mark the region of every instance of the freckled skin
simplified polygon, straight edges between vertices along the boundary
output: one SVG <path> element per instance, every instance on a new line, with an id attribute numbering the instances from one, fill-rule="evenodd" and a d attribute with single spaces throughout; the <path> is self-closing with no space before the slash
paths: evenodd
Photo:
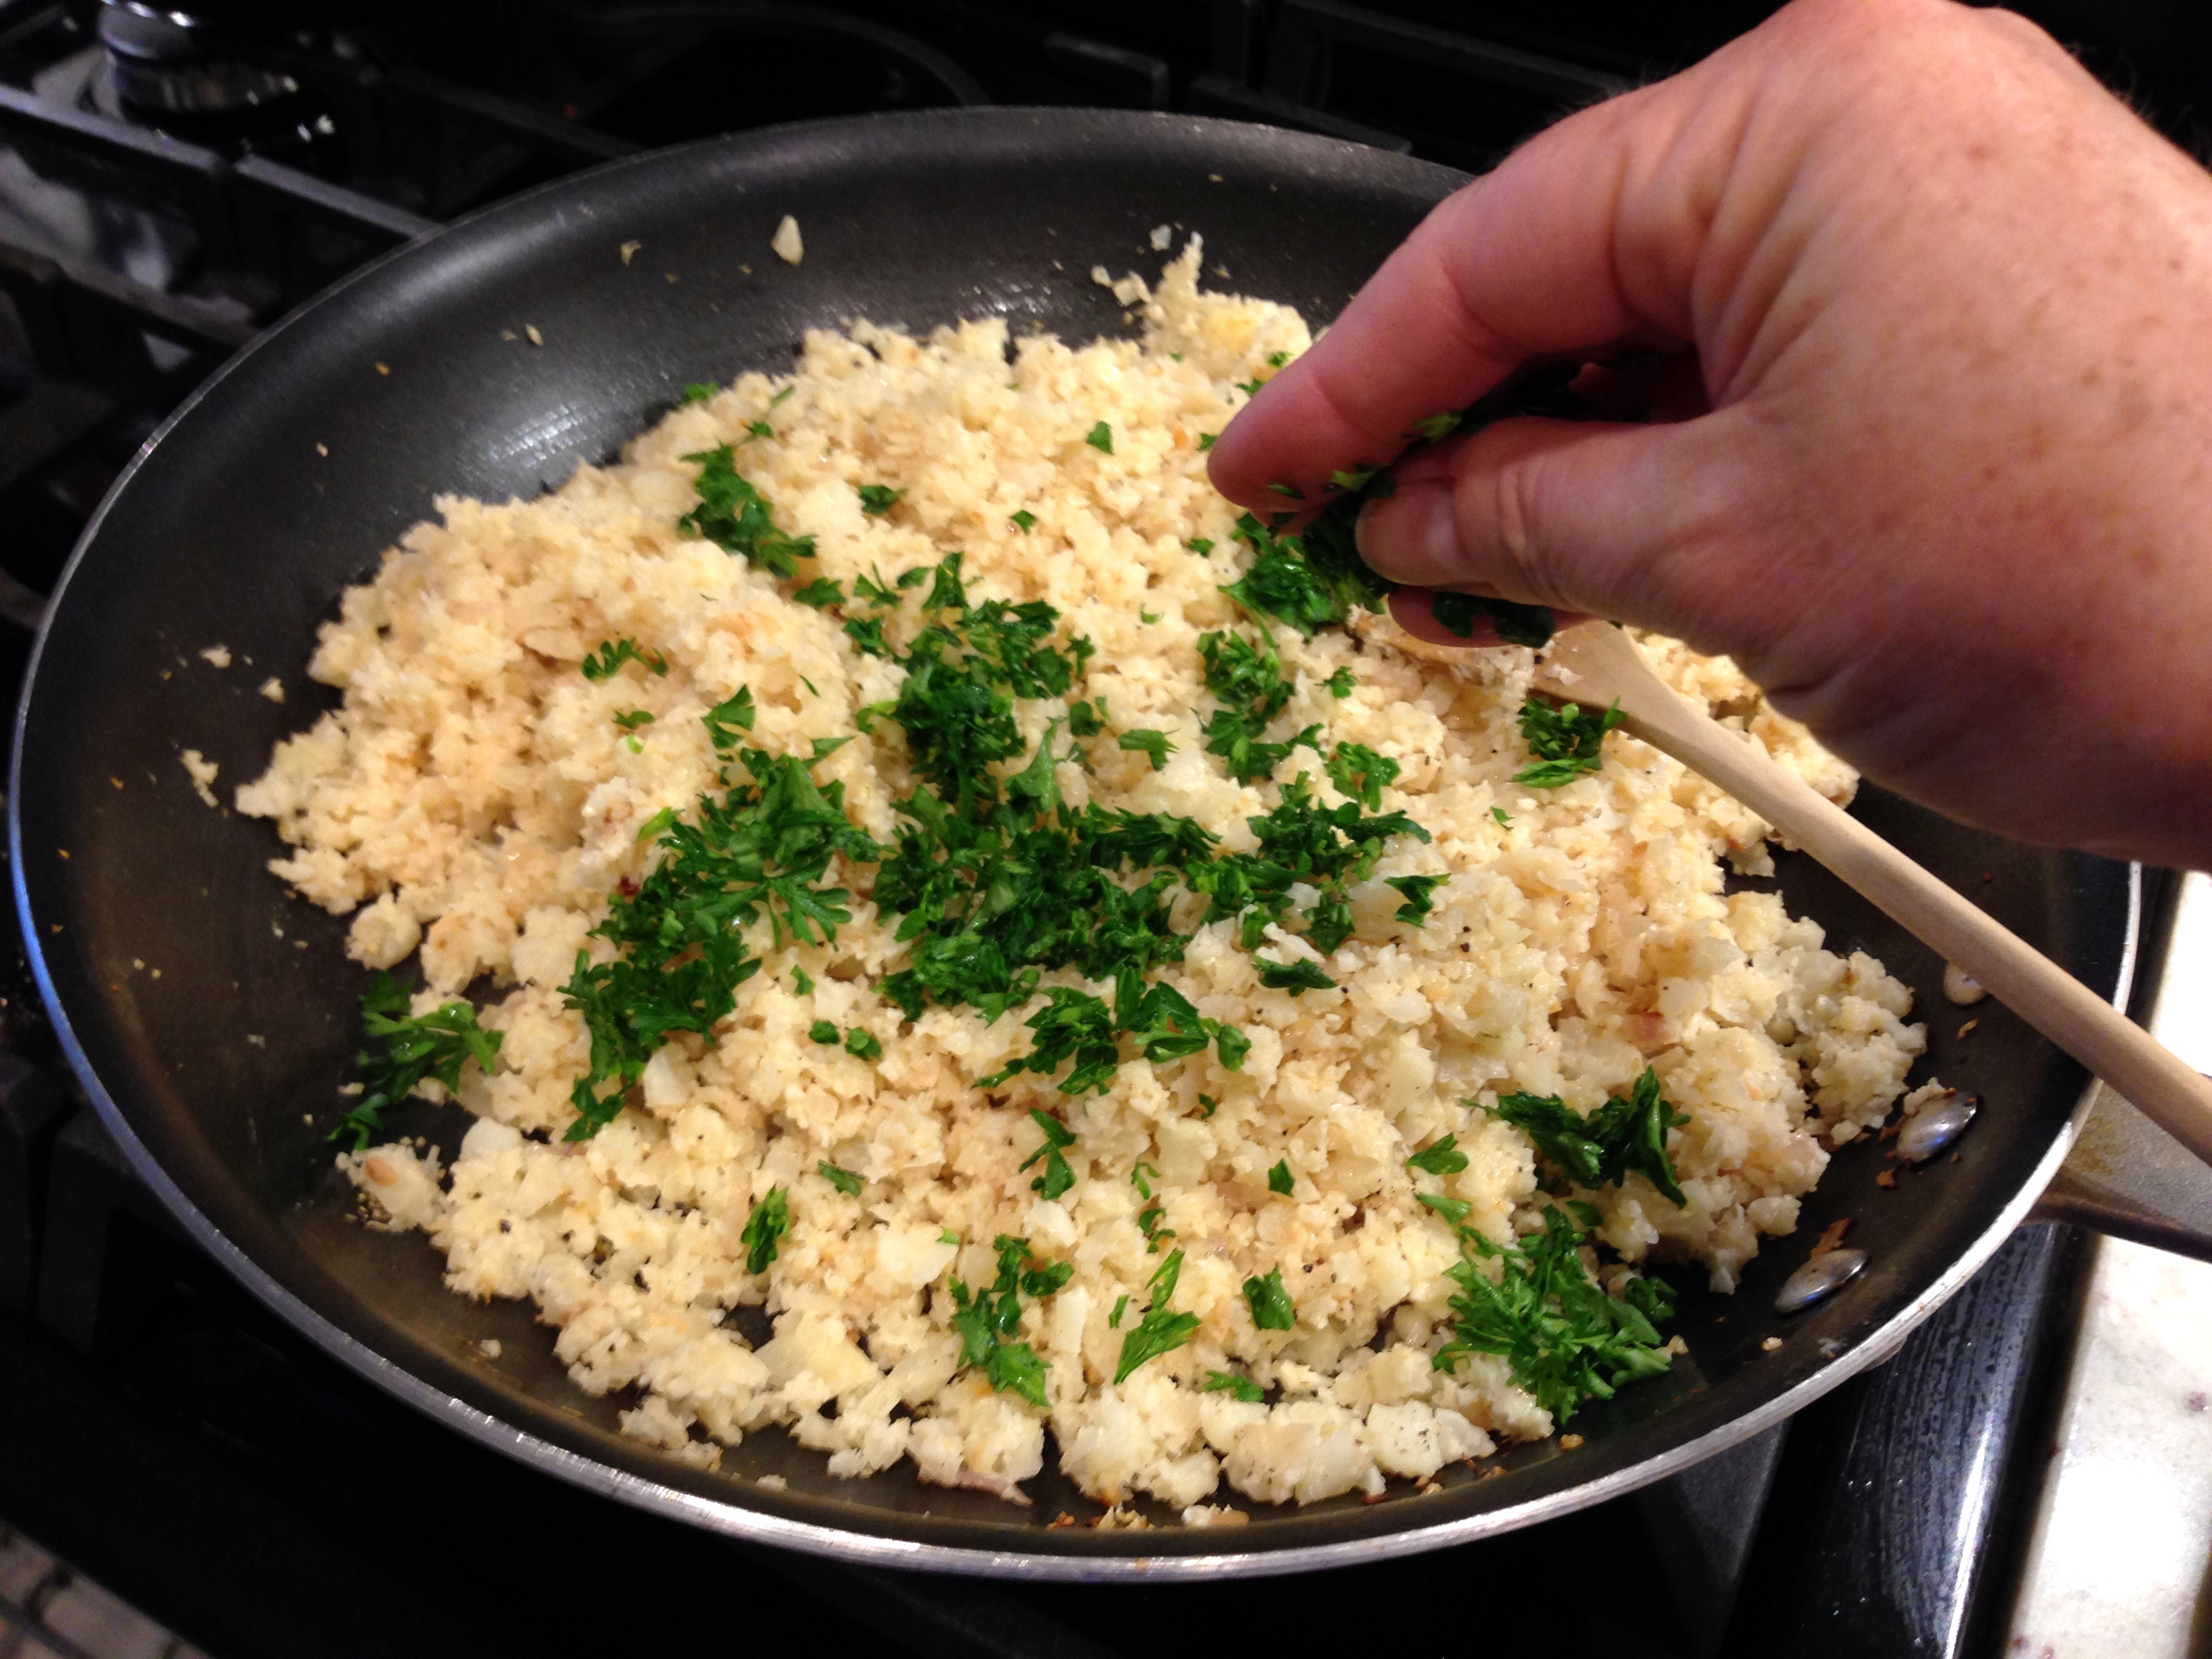
<path id="1" fill-rule="evenodd" d="M 1415 419 L 1468 403 L 1534 356 L 1671 347 L 1687 376 L 1585 374 L 1644 426 L 1516 420 L 1423 456 L 1362 522 L 1362 544 L 1383 574 L 1413 586 L 1449 586 L 1652 625 L 1735 658 L 1789 710 L 1872 776 L 1954 816 L 2028 839 L 2174 863 L 2212 866 L 2212 182 L 2021 18 L 1931 0 L 1800 0 L 1690 71 L 1571 116 L 1437 209 L 1311 352 L 1273 379 L 1212 450 L 1212 477 L 1230 497 L 1264 512 L 1277 479 L 1317 494 L 1330 469 L 1389 457 Z M 1409 629 L 1443 644 L 1423 595 L 1393 601 Z"/>

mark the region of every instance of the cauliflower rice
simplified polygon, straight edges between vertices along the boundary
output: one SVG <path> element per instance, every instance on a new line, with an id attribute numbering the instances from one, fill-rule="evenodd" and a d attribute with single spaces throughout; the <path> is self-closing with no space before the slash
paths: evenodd
<path id="1" fill-rule="evenodd" d="M 1395 839 L 1352 899 L 1358 931 L 1322 965 L 1341 988 L 1292 995 L 1261 987 L 1228 921 L 1202 927 L 1163 977 L 1252 1040 L 1247 1062 L 1127 1060 L 1106 1096 L 1067 1097 L 1033 1073 L 985 1092 L 972 1082 L 1029 1048 L 1024 1015 L 933 1007 L 910 1023 L 875 988 L 906 957 L 860 866 L 831 873 L 860 895 L 833 944 L 769 948 L 713 1045 L 681 1035 L 652 1060 L 628 1107 L 592 1140 L 563 1144 L 588 1044 L 560 991 L 616 884 L 645 873 L 639 826 L 715 786 L 702 712 L 747 685 L 759 704 L 753 743 L 778 754 L 855 732 L 857 709 L 895 696 L 903 669 L 855 650 L 836 616 L 792 602 L 787 584 L 677 527 L 695 502 L 691 454 L 774 425 L 738 455 L 786 531 L 817 538 L 814 576 L 893 575 L 963 549 L 973 595 L 1048 602 L 1100 651 L 1072 696 L 1106 696 L 1115 726 L 1164 729 L 1176 746 L 1164 770 L 1103 739 L 1058 775 L 1070 801 L 1192 816 L 1240 850 L 1277 789 L 1234 782 L 1204 747 L 1199 635 L 1239 620 L 1221 589 L 1247 560 L 1200 455 L 1273 355 L 1304 349 L 1308 327 L 1283 305 L 1199 292 L 1196 239 L 1152 291 L 1129 276 L 1115 290 L 1143 312 L 1144 338 L 1073 346 L 977 320 L 918 338 L 866 324 L 809 336 L 792 380 L 750 374 L 534 502 L 443 499 L 324 629 L 311 670 L 344 704 L 282 745 L 237 808 L 272 819 L 292 851 L 271 867 L 309 900 L 352 916 L 350 954 L 380 969 L 420 951 L 422 1012 L 489 979 L 501 1064 L 456 1091 L 473 1121 L 450 1170 L 399 1141 L 339 1162 L 395 1225 L 427 1231 L 459 1294 L 532 1299 L 581 1388 L 630 1394 L 623 1429 L 698 1464 L 772 1424 L 857 1477 L 912 1457 L 924 1480 L 1020 1496 L 1054 1433 L 1061 1468 L 1102 1504 L 1146 1495 L 1208 1523 L 1214 1496 L 1306 1504 L 1552 1433 L 1552 1417 L 1489 1355 L 1437 1372 L 1455 1238 L 1416 1197 L 1409 1153 L 1455 1133 L 1468 1167 L 1421 1184 L 1469 1204 L 1468 1224 L 1507 1241 L 1543 1202 L 1530 1140 L 1468 1102 L 1523 1089 L 1591 1111 L 1651 1066 L 1688 1123 L 1670 1137 L 1685 1207 L 1637 1175 L 1587 1196 L 1621 1261 L 1698 1261 L 1725 1291 L 1765 1236 L 1790 1234 L 1831 1152 L 1887 1115 L 1923 1042 L 1905 988 L 1864 954 L 1839 957 L 1771 894 L 1723 892 L 1723 860 L 1761 872 L 1767 825 L 1673 761 L 1617 733 L 1601 771 L 1550 791 L 1515 786 L 1528 651 L 1435 652 L 1371 615 L 1308 641 L 1274 630 L 1297 694 L 1280 722 L 1377 749 L 1402 768 L 1384 797 L 1435 837 Z M 999 1233 L 1074 1268 L 1064 1290 L 1024 1304 L 1019 1334 L 1048 1365 L 1047 1412 L 961 1368 L 947 1281 L 988 1284 Z M 1664 677 L 1839 800 L 1856 781 L 1725 661 L 1647 638 Z M 1194 1338 L 1115 1384 L 1117 1299 L 1141 1309 L 1153 1270 L 1130 1171 L 1143 1161 L 1186 1261 L 1174 1305 L 1202 1319 Z M 884 720 L 820 763 L 856 824 L 886 842 L 912 779 L 899 726 Z M 1033 1105 L 1065 1114 L 1076 1184 L 1057 1202 L 1032 1192 Z M 786 1188 L 792 1224 L 767 1273 L 749 1274 L 738 1235 L 757 1200 Z M 629 636 L 670 665 L 591 683 L 578 665 L 599 641 Z M 1297 1328 L 1256 1328 L 1238 1285 L 1279 1267 Z M 1387 877 L 1445 872 L 1425 926 L 1399 923 Z M 819 1018 L 880 1039 L 874 1060 L 808 1040 Z M 765 1304 L 775 1338 L 751 1349 L 726 1315 Z M 1270 1389 L 1262 1404 L 1201 1389 L 1222 1368 Z M 1032 748 L 1065 702 L 1017 704 Z M 862 514 L 860 483 L 906 492 L 887 516 Z M 1274 957 L 1315 958 L 1302 935 L 1268 930 Z M 824 1160 L 866 1179 L 854 1197 L 816 1173 Z M 656 715 L 633 744 L 612 716 L 641 707 Z"/>

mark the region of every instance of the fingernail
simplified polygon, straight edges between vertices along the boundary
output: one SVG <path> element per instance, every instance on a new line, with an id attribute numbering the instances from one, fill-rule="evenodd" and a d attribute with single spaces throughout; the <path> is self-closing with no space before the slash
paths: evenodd
<path id="1" fill-rule="evenodd" d="M 1355 541 L 1362 557 L 1382 576 L 1410 585 L 1429 586 L 1462 580 L 1467 562 L 1460 544 L 1452 492 L 1449 485 L 1416 483 L 1402 487 L 1390 497 L 1369 502 L 1355 523 Z"/>

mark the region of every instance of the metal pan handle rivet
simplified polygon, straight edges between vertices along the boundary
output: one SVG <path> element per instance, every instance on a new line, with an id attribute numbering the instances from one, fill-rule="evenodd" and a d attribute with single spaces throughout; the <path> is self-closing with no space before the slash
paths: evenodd
<path id="1" fill-rule="evenodd" d="M 1839 1249 L 1811 1258 L 1786 1279 L 1775 1297 L 1774 1307 L 1784 1315 L 1800 1312 L 1833 1293 L 1859 1274 L 1869 1262 L 1866 1252 L 1854 1249 Z"/>

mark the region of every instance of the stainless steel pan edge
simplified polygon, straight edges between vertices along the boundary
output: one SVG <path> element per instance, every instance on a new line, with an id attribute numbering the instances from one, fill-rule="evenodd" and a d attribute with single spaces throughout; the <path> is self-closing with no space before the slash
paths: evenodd
<path id="1" fill-rule="evenodd" d="M 522 1429 L 416 1376 L 325 1318 L 222 1232 L 161 1166 L 101 1083 L 65 1011 L 37 927 L 23 817 L 23 738 L 31 707 L 28 694 L 18 712 L 9 805 L 12 884 L 38 978 L 68 1054 L 101 1118 L 139 1171 L 196 1239 L 282 1317 L 370 1381 L 484 1443 L 586 1489 L 733 1536 L 877 1565 L 1087 1581 L 1186 1579 L 1288 1572 L 1386 1558 L 1488 1535 L 1597 1503 L 1666 1476 L 1760 1431 L 1889 1353 L 1996 1250 L 2063 1160 L 2087 1109 L 2087 1095 L 2077 1102 L 2070 1121 L 1996 1217 L 1918 1293 L 1807 1378 L 1701 1435 L 1628 1468 L 1517 1503 L 1424 1524 L 1413 1504 L 1390 1504 L 1394 1528 L 1384 1534 L 1321 1545 L 1211 1554 L 1072 1554 L 1013 1548 L 957 1548 L 848 1530 L 723 1501 L 609 1465 Z M 152 451 L 200 402 L 298 318 L 296 313 L 211 380 L 155 435 L 102 505 L 58 590 L 64 593 L 111 510 Z M 2130 876 L 2129 915 L 2118 994 L 2124 999 L 2135 967 L 2139 878 Z M 409 253 L 403 249 L 355 274 L 313 303 L 317 306 Z M 27 684 L 35 686 L 52 626 L 40 633 Z M 599 171 L 604 174 L 658 162 L 649 155 Z M 1127 1551 L 1145 1548 L 1141 1533 L 1118 1540 Z M 1179 127 L 1202 130 L 1212 124 L 1158 117 Z M 1311 146 L 1320 142 L 1280 134 L 1285 146 Z M 513 210 L 513 201 L 485 210 L 486 216 Z"/>

